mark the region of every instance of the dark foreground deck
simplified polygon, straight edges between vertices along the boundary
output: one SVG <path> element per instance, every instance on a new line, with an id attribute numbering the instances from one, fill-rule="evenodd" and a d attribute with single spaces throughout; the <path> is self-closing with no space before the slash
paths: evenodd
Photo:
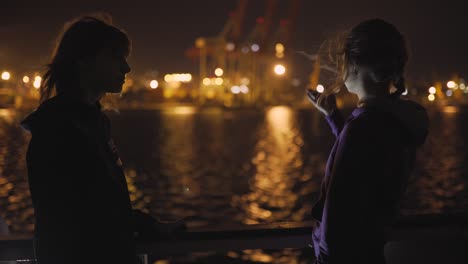
<path id="1" fill-rule="evenodd" d="M 305 248 L 310 244 L 312 222 L 289 222 L 285 223 L 266 224 L 217 229 L 204 229 L 190 230 L 174 240 L 168 241 L 154 241 L 138 244 L 138 250 L 140 254 L 147 254 L 153 257 L 163 257 L 184 255 L 195 252 L 223 252 L 250 249 L 264 249 Z M 385 249 L 388 264 L 414 264 L 419 263 L 430 264 L 434 263 L 441 264 L 468 264 L 468 214 L 457 214 L 455 215 L 431 215 L 401 218 L 395 225 Z M 34 259 L 31 236 L 0 236 L 0 262 L 30 259 Z"/>

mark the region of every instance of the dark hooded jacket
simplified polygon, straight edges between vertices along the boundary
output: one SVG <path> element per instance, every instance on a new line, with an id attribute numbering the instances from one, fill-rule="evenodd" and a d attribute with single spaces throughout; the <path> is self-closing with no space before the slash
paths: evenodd
<path id="1" fill-rule="evenodd" d="M 386 231 L 397 215 L 399 201 L 405 190 L 407 182 L 413 168 L 417 148 L 423 144 L 428 132 L 428 118 L 425 109 L 412 101 L 387 98 L 371 101 L 363 107 L 355 109 L 345 122 L 338 110 L 326 118 L 331 127 L 336 139 L 328 160 L 319 199 L 313 208 L 312 214 L 317 223 L 312 235 L 317 264 L 378 264 L 385 263 L 383 250 L 386 239 Z"/>
<path id="2" fill-rule="evenodd" d="M 32 136 L 27 153 L 27 161 L 30 189 L 36 218 L 35 239 L 35 251 L 40 264 L 93 263 L 133 263 L 135 256 L 133 236 L 133 216 L 126 182 L 119 157 L 110 135 L 109 120 L 102 112 L 99 105 L 89 105 L 64 96 L 57 96 L 46 101 L 22 122 L 22 126 L 31 132 Z"/>

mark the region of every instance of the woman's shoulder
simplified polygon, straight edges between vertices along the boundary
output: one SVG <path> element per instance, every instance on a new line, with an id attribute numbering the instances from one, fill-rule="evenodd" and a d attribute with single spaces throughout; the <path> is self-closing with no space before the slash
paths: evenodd
<path id="1" fill-rule="evenodd" d="M 25 118 L 21 123 L 22 127 L 34 134 L 41 131 L 45 131 L 49 133 L 57 132 L 60 133 L 66 132 L 69 130 L 82 130 L 89 126 L 92 122 L 103 122 L 107 127 L 109 122 L 107 117 L 102 113 L 98 107 L 86 106 L 82 103 L 64 98 L 60 96 L 56 96 L 45 101 L 32 113 Z"/>
<path id="2" fill-rule="evenodd" d="M 32 134 L 42 134 L 43 132 L 52 133 L 52 132 L 65 129 L 66 127 L 70 125 L 70 121 L 67 117 L 64 110 L 62 105 L 55 101 L 51 99 L 41 104 L 38 108 L 30 114 L 21 122 L 21 126 Z"/>
<path id="3" fill-rule="evenodd" d="M 389 117 L 387 113 L 385 112 L 373 109 L 363 108 L 356 108 L 352 113 L 352 118 L 349 123 L 349 125 L 354 126 L 360 127 L 363 126 L 373 126 L 377 124 L 379 124 L 386 121 Z"/>
<path id="4" fill-rule="evenodd" d="M 378 135 L 379 137 L 387 134 L 391 134 L 393 130 L 397 127 L 397 121 L 391 114 L 387 112 L 374 109 L 366 109 L 365 108 L 356 110 L 352 113 L 353 117 L 350 121 L 346 123 L 345 127 L 342 129 L 345 134 L 353 133 L 351 134 L 358 134 L 363 137 L 373 137 Z"/>
<path id="5" fill-rule="evenodd" d="M 353 118 L 352 122 L 362 125 L 369 125 L 371 126 L 377 124 L 381 125 L 384 124 L 391 124 L 397 120 L 396 116 L 395 116 L 391 107 L 360 107 L 362 108 L 357 108 L 352 112 Z"/>

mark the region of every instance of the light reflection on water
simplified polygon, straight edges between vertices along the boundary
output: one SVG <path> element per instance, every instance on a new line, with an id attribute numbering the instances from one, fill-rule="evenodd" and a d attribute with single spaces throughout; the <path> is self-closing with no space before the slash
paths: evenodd
<path id="1" fill-rule="evenodd" d="M 254 168 L 253 173 L 249 180 L 249 192 L 240 196 L 234 196 L 233 203 L 238 208 L 243 215 L 243 223 L 248 224 L 254 224 L 268 222 L 276 222 L 290 220 L 295 220 L 299 221 L 304 219 L 305 214 L 310 211 L 310 206 L 305 205 L 301 208 L 294 209 L 300 195 L 307 195 L 315 190 L 312 185 L 303 184 L 301 170 L 299 169 L 303 167 L 303 159 L 301 151 L 301 147 L 303 143 L 302 137 L 295 123 L 294 113 L 290 108 L 284 107 L 274 107 L 267 110 L 266 115 L 266 124 L 262 126 L 259 139 L 255 147 L 254 154 L 250 162 L 252 163 Z"/>
<path id="2" fill-rule="evenodd" d="M 3 217 L 8 225 L 10 233 L 31 233 L 34 229 L 34 212 L 32 208 L 32 202 L 30 198 L 29 187 L 27 181 L 27 170 L 25 162 L 26 151 L 30 136 L 27 134 L 17 125 L 16 114 L 6 109 L 2 109 L 2 115 L 0 118 L 0 208 L 0 217 Z"/>
<path id="3" fill-rule="evenodd" d="M 294 221 L 300 221 L 305 219 L 305 215 L 310 212 L 312 203 L 308 202 L 297 207 L 300 196 L 307 196 L 316 191 L 315 185 L 311 184 L 308 178 L 302 175 L 303 160 L 301 149 L 304 141 L 296 123 L 294 111 L 287 107 L 280 106 L 267 109 L 265 124 L 261 126 L 259 138 L 254 150 L 254 154 L 250 162 L 254 165 L 253 173 L 249 180 L 249 193 L 233 197 L 233 205 L 238 208 L 244 224 L 255 224 L 269 222 Z M 297 251 L 284 251 L 267 254 L 262 250 L 244 250 L 241 258 L 245 260 L 269 263 L 284 258 L 288 259 L 287 263 L 297 263 Z"/>
<path id="4" fill-rule="evenodd" d="M 300 221 L 308 218 L 312 204 L 318 193 L 320 182 L 333 139 L 330 131 L 320 114 L 312 110 L 293 110 L 287 107 L 272 107 L 264 111 L 242 110 L 229 111 L 215 108 L 199 109 L 186 107 L 160 111 L 154 110 L 122 111 L 121 115 L 111 114 L 114 137 L 123 160 L 133 206 L 142 209 L 163 220 L 173 220 L 185 218 L 190 228 L 283 221 Z M 462 211 L 468 208 L 467 176 L 468 141 L 464 138 L 468 133 L 468 109 L 447 108 L 442 111 L 430 111 L 431 131 L 427 142 L 419 153 L 416 166 L 402 210 L 403 214 L 418 214 Z M 33 229 L 33 215 L 27 182 L 25 156 L 29 135 L 18 126 L 21 114 L 0 115 L 0 138 L 5 139 L 0 141 L 0 215 L 6 219 L 12 233 L 31 233 Z M 299 262 L 298 251 L 288 250 L 274 252 L 258 250 L 241 252 L 229 252 L 230 257 L 254 261 L 271 262 L 282 259 L 289 263 Z"/>

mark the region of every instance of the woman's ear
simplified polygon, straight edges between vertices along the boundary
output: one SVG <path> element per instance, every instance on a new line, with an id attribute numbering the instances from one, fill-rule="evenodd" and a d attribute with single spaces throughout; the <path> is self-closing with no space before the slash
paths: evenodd
<path id="1" fill-rule="evenodd" d="M 354 64 L 350 65 L 348 65 L 346 69 L 345 76 L 346 77 L 344 81 L 349 78 L 354 79 L 356 79 L 358 74 L 358 66 Z"/>
<path id="2" fill-rule="evenodd" d="M 83 59 L 79 59 L 78 61 L 77 59 L 77 68 L 80 73 L 86 71 L 86 70 L 89 66 L 89 62 L 87 62 L 87 61 Z"/>
<path id="3" fill-rule="evenodd" d="M 94 58 L 90 57 L 85 57 L 87 58 L 82 58 L 77 60 L 78 69 L 80 70 L 89 69 L 95 62 Z"/>
<path id="4" fill-rule="evenodd" d="M 89 72 L 93 69 L 94 61 L 92 58 L 83 58 L 77 60 L 77 70 L 78 70 L 80 74 L 85 74 Z"/>

